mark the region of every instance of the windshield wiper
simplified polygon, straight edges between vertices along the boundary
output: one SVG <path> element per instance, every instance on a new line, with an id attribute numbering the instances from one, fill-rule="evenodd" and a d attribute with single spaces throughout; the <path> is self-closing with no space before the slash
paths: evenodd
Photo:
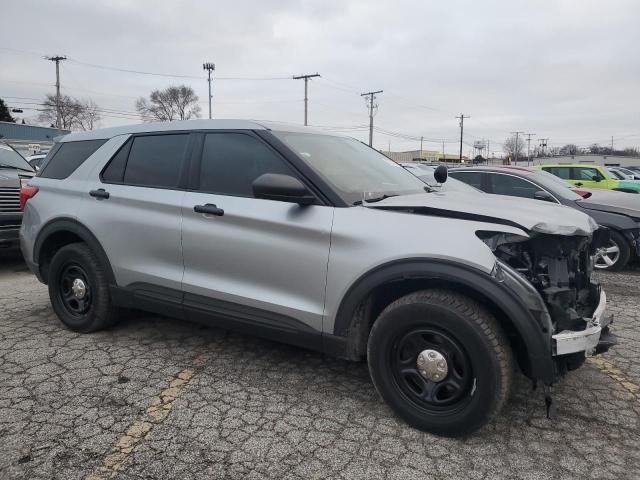
<path id="1" fill-rule="evenodd" d="M 21 167 L 16 166 L 2 163 L 0 163 L 0 168 L 12 168 L 22 170 L 22 171 L 33 172 L 33 170 L 28 169 Z"/>
<path id="2" fill-rule="evenodd" d="M 362 200 L 358 200 L 353 202 L 353 206 L 362 205 L 365 203 L 373 203 L 381 201 L 388 198 L 399 196 L 398 194 L 381 194 L 381 195 L 369 198 Z"/>

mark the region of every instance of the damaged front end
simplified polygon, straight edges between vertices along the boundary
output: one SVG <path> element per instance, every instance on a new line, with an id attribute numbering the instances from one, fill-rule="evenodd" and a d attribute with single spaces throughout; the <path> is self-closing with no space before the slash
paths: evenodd
<path id="1" fill-rule="evenodd" d="M 578 368 L 587 356 L 603 352 L 615 343 L 615 337 L 607 331 L 610 318 L 605 316 L 606 296 L 598 284 L 592 281 L 593 264 L 595 251 L 609 241 L 609 231 L 602 227 L 592 232 L 552 232 L 544 228 L 534 228 L 525 236 L 497 232 L 479 231 L 476 235 L 489 246 L 504 268 L 514 271 L 529 282 L 541 296 L 550 317 L 552 337 L 552 350 L 559 373 Z"/>

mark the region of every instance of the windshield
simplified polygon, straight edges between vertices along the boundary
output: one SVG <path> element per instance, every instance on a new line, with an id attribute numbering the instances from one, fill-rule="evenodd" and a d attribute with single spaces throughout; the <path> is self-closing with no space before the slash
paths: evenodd
<path id="1" fill-rule="evenodd" d="M 11 167 L 28 171 L 32 172 L 34 170 L 23 157 L 9 146 L 4 144 L 0 143 L 0 168 Z"/>
<path id="2" fill-rule="evenodd" d="M 276 136 L 304 160 L 327 182 L 334 188 L 347 203 L 352 204 L 368 199 L 408 194 L 425 193 L 425 184 L 401 166 L 375 150 L 354 139 L 328 135 L 286 132 L 273 132 Z"/>
<path id="3" fill-rule="evenodd" d="M 571 189 L 571 186 L 558 177 L 548 172 L 541 170 L 530 173 L 534 176 L 534 180 L 544 188 L 554 195 L 561 197 L 568 200 L 580 200 L 583 198 Z"/>

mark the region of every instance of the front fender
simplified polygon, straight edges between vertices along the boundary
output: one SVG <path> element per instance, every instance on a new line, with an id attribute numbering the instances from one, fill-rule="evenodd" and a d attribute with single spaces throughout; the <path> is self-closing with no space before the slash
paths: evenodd
<path id="1" fill-rule="evenodd" d="M 509 285 L 505 285 L 505 280 L 465 265 L 450 261 L 433 259 L 413 259 L 392 262 L 376 268 L 360 277 L 349 289 L 341 302 L 335 319 L 333 336 L 347 338 L 360 305 L 375 288 L 393 282 L 408 280 L 440 280 L 444 283 L 457 285 L 483 299 L 499 310 L 514 328 L 526 348 L 526 356 L 531 369 L 531 376 L 535 379 L 551 385 L 555 379 L 555 367 L 552 359 L 551 340 L 552 331 L 550 318 L 543 301 L 535 289 L 522 278 L 518 281 L 508 280 Z"/>

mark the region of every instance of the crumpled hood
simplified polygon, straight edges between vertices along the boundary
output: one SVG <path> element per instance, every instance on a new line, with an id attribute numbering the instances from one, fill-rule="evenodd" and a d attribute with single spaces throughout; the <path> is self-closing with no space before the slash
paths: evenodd
<path id="1" fill-rule="evenodd" d="M 364 205 L 370 208 L 404 211 L 410 211 L 417 214 L 432 215 L 516 226 L 525 230 L 554 235 L 575 236 L 590 236 L 598 227 L 591 217 L 575 209 L 538 200 L 510 197 L 488 194 L 472 194 L 464 192 L 448 192 L 444 191 L 399 196 Z"/>

